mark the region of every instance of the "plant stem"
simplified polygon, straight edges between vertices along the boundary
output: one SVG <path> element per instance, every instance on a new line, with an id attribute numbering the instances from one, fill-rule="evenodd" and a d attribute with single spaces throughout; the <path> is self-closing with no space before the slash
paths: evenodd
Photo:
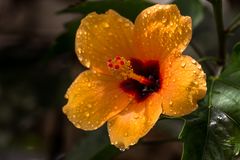
<path id="1" fill-rule="evenodd" d="M 217 30 L 218 36 L 219 52 L 219 60 L 218 64 L 222 66 L 226 65 L 225 64 L 226 58 L 226 46 L 225 42 L 226 42 L 225 38 L 225 34 L 223 22 L 222 5 L 222 0 L 208 0 L 212 5 L 213 6 L 214 14 Z"/>

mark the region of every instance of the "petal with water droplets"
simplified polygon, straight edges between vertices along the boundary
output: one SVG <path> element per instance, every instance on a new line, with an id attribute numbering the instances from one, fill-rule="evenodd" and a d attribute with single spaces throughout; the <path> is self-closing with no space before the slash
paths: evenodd
<path id="1" fill-rule="evenodd" d="M 201 99 L 205 96 L 206 92 L 206 78 L 205 74 L 201 68 L 201 67 L 195 60 L 188 56 L 181 56 L 177 58 L 175 57 L 170 57 L 162 64 L 161 69 L 161 80 L 162 78 L 161 87 L 160 91 L 163 99 L 163 114 L 171 116 L 180 116 L 185 115 L 194 111 L 197 107 L 197 101 Z"/>
<path id="2" fill-rule="evenodd" d="M 149 132 L 149 131 L 154 125 L 158 119 L 162 111 L 161 103 L 161 99 L 158 93 L 153 93 L 149 98 L 142 102 L 137 102 L 135 101 L 129 104 L 128 107 L 119 114 L 115 116 L 108 121 L 108 128 L 110 139 L 113 145 L 114 145 L 123 150 L 127 149 L 130 145 L 132 145 L 136 144 L 138 140 Z"/>
<path id="3" fill-rule="evenodd" d="M 134 27 L 132 22 L 121 16 L 113 10 L 108 10 L 105 14 L 101 14 L 91 13 L 84 18 L 81 22 L 81 24 L 76 33 L 75 48 L 77 55 L 79 59 L 83 65 L 96 71 L 103 72 L 108 72 L 106 63 L 108 59 L 115 57 L 117 55 L 119 55 L 127 57 L 131 56 L 132 50 L 132 43 L 133 29 Z"/>
<path id="4" fill-rule="evenodd" d="M 165 57 L 171 54 L 181 54 L 182 52 L 187 46 L 190 41 L 192 34 L 192 25 L 191 18 L 187 16 L 181 16 L 180 12 L 176 5 L 159 5 L 159 4 L 148 8 L 141 12 L 136 19 L 135 23 L 134 34 L 134 42 L 135 56 L 144 59 L 158 59 L 161 61 L 165 59 Z"/>
<path id="5" fill-rule="evenodd" d="M 131 99 L 130 97 L 119 88 L 119 81 L 110 76 L 94 73 L 91 71 L 85 71 L 79 75 L 73 83 L 68 90 L 66 94 L 66 98 L 68 99 L 68 103 L 64 106 L 63 110 L 71 122 L 78 128 L 86 130 L 92 130 L 96 129 L 102 125 L 110 118 L 114 116 L 123 110 L 127 106 Z"/>

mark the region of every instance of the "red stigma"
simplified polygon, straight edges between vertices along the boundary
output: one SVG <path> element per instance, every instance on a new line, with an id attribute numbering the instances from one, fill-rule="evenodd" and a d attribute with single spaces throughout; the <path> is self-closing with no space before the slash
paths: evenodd
<path id="1" fill-rule="evenodd" d="M 122 65 L 124 65 L 124 61 L 121 60 L 120 63 Z"/>
<path id="2" fill-rule="evenodd" d="M 109 62 L 108 67 L 113 68 L 113 64 L 111 62 L 110 64 Z"/>
<path id="3" fill-rule="evenodd" d="M 119 69 L 119 65 L 115 65 L 115 67 L 114 65 L 115 69 Z"/>
<path id="4" fill-rule="evenodd" d="M 120 56 L 116 56 L 116 60 L 121 60 L 121 57 Z"/>

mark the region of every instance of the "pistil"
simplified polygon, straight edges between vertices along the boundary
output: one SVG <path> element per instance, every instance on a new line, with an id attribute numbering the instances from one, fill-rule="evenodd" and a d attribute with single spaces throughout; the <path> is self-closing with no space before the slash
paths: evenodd
<path id="1" fill-rule="evenodd" d="M 152 83 L 152 81 L 145 77 L 134 73 L 133 68 L 132 68 L 130 60 L 125 59 L 124 57 L 116 56 L 116 57 L 107 61 L 107 65 L 108 67 L 116 77 L 123 78 L 125 80 L 129 78 L 133 79 L 137 81 L 142 84 L 147 85 L 153 84 Z"/>

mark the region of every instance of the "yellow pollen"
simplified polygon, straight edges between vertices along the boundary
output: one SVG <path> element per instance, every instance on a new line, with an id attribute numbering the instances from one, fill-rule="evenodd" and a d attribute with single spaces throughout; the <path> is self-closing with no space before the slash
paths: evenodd
<path id="1" fill-rule="evenodd" d="M 131 64 L 130 60 L 125 59 L 124 57 L 116 56 L 116 57 L 107 61 L 107 65 L 108 67 L 116 77 L 120 78 L 125 80 L 129 78 L 133 79 L 141 83 L 141 84 L 150 85 L 152 82 L 148 79 L 143 76 L 135 74 L 131 65 Z"/>

